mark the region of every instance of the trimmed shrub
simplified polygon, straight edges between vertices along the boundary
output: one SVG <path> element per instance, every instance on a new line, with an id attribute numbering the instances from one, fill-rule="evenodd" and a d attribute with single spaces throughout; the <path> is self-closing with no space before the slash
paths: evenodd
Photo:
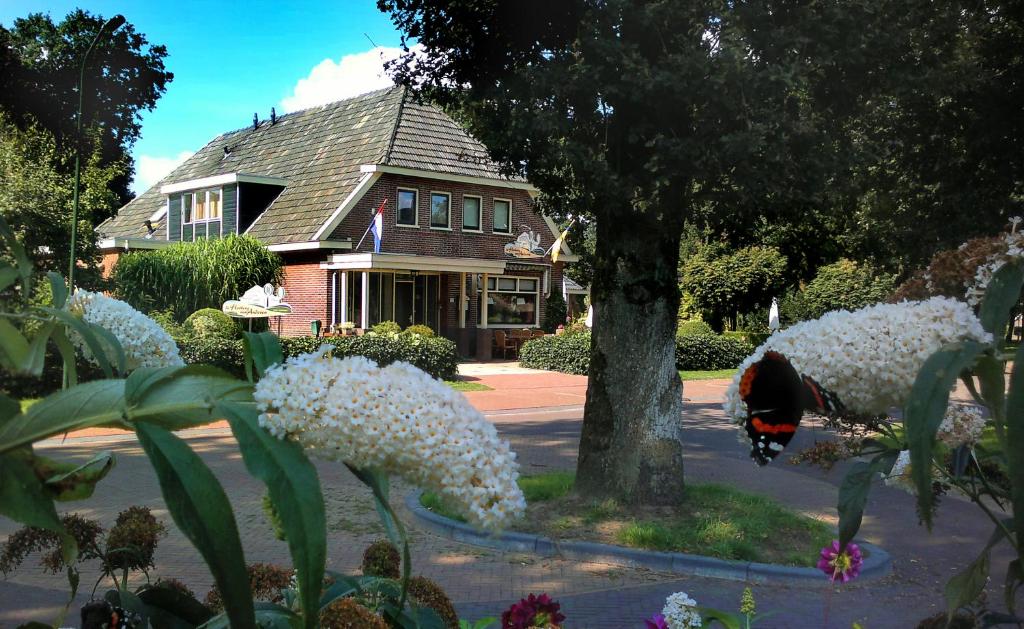
<path id="1" fill-rule="evenodd" d="M 370 330 L 373 334 L 382 335 L 398 334 L 401 332 L 401 328 L 397 322 L 391 321 L 383 321 L 372 326 Z"/>
<path id="2" fill-rule="evenodd" d="M 713 334 L 713 330 L 709 324 L 701 320 L 690 320 L 688 321 L 683 321 L 679 323 L 677 333 L 678 336 L 687 336 L 699 334 Z"/>
<path id="3" fill-rule="evenodd" d="M 186 333 L 199 337 L 208 337 L 226 339 L 239 339 L 239 330 L 234 320 L 222 311 L 211 308 L 205 308 L 197 311 L 188 316 L 181 327 Z"/>
<path id="4" fill-rule="evenodd" d="M 114 268 L 112 277 L 115 288 L 115 296 L 143 312 L 155 310 L 171 310 L 177 320 L 182 320 L 191 313 L 202 308 L 219 308 L 225 301 L 236 299 L 254 285 L 280 282 L 282 275 L 281 257 L 267 249 L 257 240 L 248 236 L 229 235 L 222 239 L 205 239 L 192 242 L 176 243 L 159 250 L 129 252 L 122 254 Z"/>
<path id="5" fill-rule="evenodd" d="M 362 336 L 318 338 L 310 336 L 284 338 L 280 339 L 285 358 L 314 351 L 324 344 L 333 346 L 332 354 L 340 358 L 351 356 L 364 356 L 383 366 L 399 360 L 409 363 L 440 379 L 453 379 L 457 373 L 457 352 L 455 343 L 445 338 L 400 334 L 384 336 L 375 334 Z M 244 379 L 244 352 L 242 341 L 213 338 L 188 337 L 178 341 L 183 360 L 188 364 L 199 363 L 215 366 Z"/>
<path id="6" fill-rule="evenodd" d="M 523 367 L 556 371 L 572 374 L 583 375 L 587 374 L 589 367 L 591 334 L 587 332 L 542 337 L 530 340 L 522 346 L 519 356 L 519 362 Z"/>
<path id="7" fill-rule="evenodd" d="M 710 334 L 682 336 L 676 337 L 676 365 L 679 370 L 717 370 L 735 368 L 756 349 L 745 340 Z"/>
<path id="8" fill-rule="evenodd" d="M 567 310 L 566 303 L 562 296 L 553 291 L 546 301 L 545 310 L 542 326 L 541 326 L 544 331 L 549 334 L 554 333 L 558 326 L 566 324 Z"/>
<path id="9" fill-rule="evenodd" d="M 403 332 L 407 334 L 418 334 L 427 337 L 435 337 L 435 332 L 430 327 L 422 324 L 415 324 L 406 328 Z"/>
<path id="10" fill-rule="evenodd" d="M 854 310 L 886 300 L 895 288 L 895 276 L 878 272 L 872 267 L 844 259 L 820 268 L 815 277 L 801 292 L 799 298 L 793 300 L 788 309 L 790 316 L 802 320 L 810 320 L 819 318 L 828 312 L 841 309 Z"/>

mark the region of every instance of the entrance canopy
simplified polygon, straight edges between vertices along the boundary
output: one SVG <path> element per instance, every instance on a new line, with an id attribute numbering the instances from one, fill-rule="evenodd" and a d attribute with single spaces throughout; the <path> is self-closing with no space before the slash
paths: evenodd
<path id="1" fill-rule="evenodd" d="M 502 260 L 467 258 L 458 258 L 380 253 L 331 254 L 326 262 L 321 264 L 323 268 L 334 270 L 361 271 L 380 270 L 405 271 L 430 271 L 448 273 L 463 273 L 501 275 L 505 273 L 506 261 Z"/>

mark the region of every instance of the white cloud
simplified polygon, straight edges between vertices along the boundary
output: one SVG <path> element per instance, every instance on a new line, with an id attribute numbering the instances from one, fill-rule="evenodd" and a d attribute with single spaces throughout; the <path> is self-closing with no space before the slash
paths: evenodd
<path id="1" fill-rule="evenodd" d="M 343 56 L 336 62 L 331 59 L 325 59 L 314 67 L 306 78 L 299 79 L 291 94 L 281 101 L 281 109 L 288 112 L 320 105 L 391 86 L 393 83 L 384 70 L 384 63 L 400 56 L 403 52 L 400 48 L 379 46 L 367 51 Z"/>
<path id="2" fill-rule="evenodd" d="M 191 151 L 183 151 L 174 156 L 168 157 L 140 155 L 136 163 L 136 172 L 132 188 L 136 194 L 141 194 L 147 190 L 175 168 L 195 153 Z"/>

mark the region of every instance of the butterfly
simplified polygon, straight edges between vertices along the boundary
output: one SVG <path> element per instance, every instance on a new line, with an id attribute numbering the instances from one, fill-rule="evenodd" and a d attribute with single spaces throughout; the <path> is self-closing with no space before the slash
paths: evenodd
<path id="1" fill-rule="evenodd" d="M 792 439 L 805 410 L 826 415 L 833 414 L 843 410 L 843 406 L 835 395 L 821 386 L 810 376 L 799 374 L 787 358 L 779 352 L 767 351 L 759 361 L 749 366 L 742 374 L 739 385 L 740 397 L 747 407 L 746 430 L 752 444 L 751 457 L 760 467 L 766 465 L 778 455 Z"/>

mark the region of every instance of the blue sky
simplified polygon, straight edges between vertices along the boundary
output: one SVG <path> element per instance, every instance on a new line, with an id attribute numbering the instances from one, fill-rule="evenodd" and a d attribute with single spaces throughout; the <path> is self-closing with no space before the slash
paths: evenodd
<path id="1" fill-rule="evenodd" d="M 244 2 L 187 0 L 136 1 L 84 0 L 80 2 L 17 0 L 0 1 L 0 24 L 11 26 L 15 18 L 34 12 L 49 13 L 56 23 L 77 6 L 106 18 L 120 12 L 153 44 L 164 44 L 169 50 L 164 64 L 176 76 L 152 112 L 143 113 L 142 134 L 133 151 L 137 171 L 135 189 L 139 193 L 219 133 L 249 125 L 255 111 L 265 120 L 273 105 L 279 114 L 369 91 L 388 84 L 380 74 L 381 55 L 394 55 L 401 39 L 385 15 L 377 11 L 374 0 L 341 0 L 309 2 L 250 0 Z M 370 40 L 385 50 L 374 50 Z"/>

